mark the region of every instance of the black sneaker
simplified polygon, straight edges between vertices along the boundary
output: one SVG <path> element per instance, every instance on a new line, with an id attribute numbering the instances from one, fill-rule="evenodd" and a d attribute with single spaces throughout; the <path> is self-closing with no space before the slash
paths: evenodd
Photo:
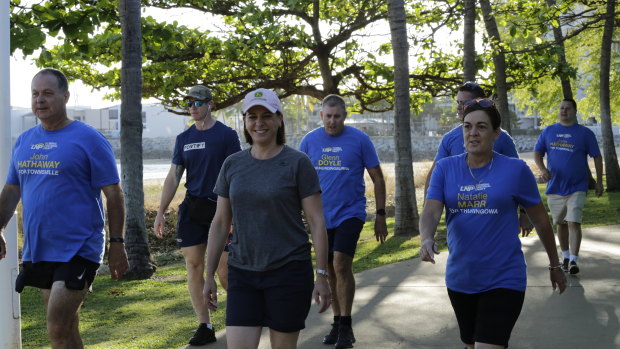
<path id="1" fill-rule="evenodd" d="M 575 261 L 571 261 L 570 264 L 569 269 L 569 273 L 572 275 L 578 274 L 580 270 Z"/>
<path id="2" fill-rule="evenodd" d="M 213 329 L 208 328 L 206 324 L 201 324 L 198 328 L 193 336 L 189 341 L 189 345 L 198 346 L 205 345 L 216 341 L 215 333 Z"/>
<path id="3" fill-rule="evenodd" d="M 326 344 L 334 344 L 337 342 L 338 336 L 338 332 L 339 324 L 335 323 L 332 323 L 332 327 L 329 333 L 323 339 L 323 343 Z"/>
<path id="4" fill-rule="evenodd" d="M 356 340 L 353 333 L 351 326 L 345 325 L 340 325 L 339 328 L 338 339 L 335 346 L 336 349 L 353 348 L 353 344 Z"/>
<path id="5" fill-rule="evenodd" d="M 565 272 L 569 272 L 569 260 L 568 258 L 564 258 L 563 261 L 562 266 L 562 270 Z"/>

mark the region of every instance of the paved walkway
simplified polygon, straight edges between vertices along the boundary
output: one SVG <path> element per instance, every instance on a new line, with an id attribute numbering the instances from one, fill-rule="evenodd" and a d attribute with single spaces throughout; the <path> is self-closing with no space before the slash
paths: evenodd
<path id="1" fill-rule="evenodd" d="M 576 276 L 569 276 L 569 288 L 561 295 L 552 292 L 547 269 L 548 261 L 541 244 L 536 236 L 522 239 L 523 248 L 528 264 L 528 284 L 524 306 L 510 341 L 510 349 L 584 349 L 611 349 L 620 347 L 620 225 L 584 229 L 580 263 L 581 273 Z M 444 275 L 447 253 L 442 252 L 436 259 L 436 264 L 423 263 L 416 259 L 388 265 L 356 274 L 357 290 L 353 313 L 353 320 L 357 349 L 428 348 L 462 348 L 456 322 L 445 288 Z M 299 349 L 332 348 L 320 342 L 330 327 L 332 313 L 318 314 L 314 305 L 299 339 Z M 187 346 L 183 348 L 202 348 L 217 349 L 226 347 L 225 330 L 217 332 L 218 343 L 201 347 Z M 268 332 L 264 329 L 259 348 L 270 348 Z"/>

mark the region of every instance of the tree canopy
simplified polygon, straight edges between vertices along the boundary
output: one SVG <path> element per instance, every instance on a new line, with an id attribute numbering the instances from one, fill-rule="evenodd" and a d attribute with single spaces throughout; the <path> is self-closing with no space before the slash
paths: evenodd
<path id="1" fill-rule="evenodd" d="M 155 97 L 170 107 L 178 107 L 181 95 L 191 86 L 201 83 L 212 88 L 216 97 L 216 108 L 220 109 L 238 103 L 249 90 L 259 87 L 276 89 L 283 97 L 297 95 L 320 98 L 332 92 L 356 99 L 355 111 L 385 111 L 393 108 L 393 66 L 390 61 L 391 47 L 387 24 L 387 2 L 378 0 L 301 0 L 297 1 L 271 0 L 143 0 L 143 9 L 183 9 L 193 18 L 204 18 L 204 26 L 192 27 L 182 22 L 163 21 L 147 15 L 142 17 L 143 97 Z M 557 99 L 560 76 L 575 79 L 577 89 L 596 91 L 596 56 L 598 40 L 587 39 L 599 35 L 605 1 L 586 2 L 574 0 L 547 2 L 527 0 L 492 1 L 492 10 L 502 37 L 501 45 L 493 46 L 485 32 L 479 7 L 477 11 L 477 34 L 481 39 L 475 61 L 478 82 L 493 93 L 495 84 L 494 50 L 501 50 L 506 56 L 507 86 L 520 105 L 547 118 Z M 37 65 L 61 68 L 72 79 L 80 79 L 93 88 L 113 88 L 112 98 L 120 99 L 121 33 L 117 0 L 44 0 L 31 6 L 16 0 L 11 2 L 11 51 L 21 50 L 25 55 L 38 54 Z M 433 96 L 449 96 L 462 81 L 462 39 L 457 33 L 463 26 L 464 3 L 457 0 L 407 1 L 405 5 L 410 46 L 410 87 L 413 109 L 418 109 Z M 557 54 L 559 48 L 553 34 L 554 27 L 563 30 L 568 60 L 562 63 Z M 581 103 L 592 111 L 598 99 L 589 92 Z M 611 86 L 620 84 L 617 69 L 612 69 Z M 620 101 L 615 94 L 612 98 L 612 110 L 618 111 Z M 616 111 L 612 117 L 617 121 L 619 115 Z M 620 55 L 616 49 L 615 60 Z"/>

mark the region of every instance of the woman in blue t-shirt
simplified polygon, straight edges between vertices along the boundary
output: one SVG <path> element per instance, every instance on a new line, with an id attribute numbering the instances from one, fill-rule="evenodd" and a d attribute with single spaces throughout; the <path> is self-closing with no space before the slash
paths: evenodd
<path id="1" fill-rule="evenodd" d="M 493 151 L 493 145 L 500 132 L 501 117 L 493 102 L 487 98 L 466 102 L 463 131 L 466 153 L 439 160 L 433 173 L 420 221 L 420 231 L 422 242 L 420 256 L 423 261 L 434 263 L 434 255 L 439 253 L 434 236 L 445 205 L 449 253 L 446 270 L 446 283 L 450 299 L 459 325 L 461 340 L 471 349 L 478 343 L 490 348 L 507 348 L 510 335 L 522 308 L 526 286 L 526 265 L 519 238 L 518 205 L 525 208 L 535 227 L 549 258 L 550 277 L 553 288 L 563 292 L 566 286 L 566 280 L 559 261 L 553 232 L 533 175 L 524 161 L 499 154 Z"/>

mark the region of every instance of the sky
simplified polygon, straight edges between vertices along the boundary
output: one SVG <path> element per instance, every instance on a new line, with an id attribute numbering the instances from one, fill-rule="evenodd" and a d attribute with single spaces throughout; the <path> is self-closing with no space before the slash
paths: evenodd
<path id="1" fill-rule="evenodd" d="M 21 53 L 18 50 L 10 59 L 10 98 L 12 107 L 19 107 L 30 108 L 30 85 L 32 77 L 40 70 L 33 61 L 33 56 L 23 58 Z M 79 81 L 69 81 L 69 90 L 71 94 L 68 106 L 87 106 L 95 109 L 107 107 L 120 104 L 120 100 L 112 101 L 104 100 L 104 95 L 110 90 L 103 90 L 99 91 L 95 90 Z M 171 9 L 167 10 L 157 9 L 147 9 L 143 12 L 143 16 L 151 16 L 159 20 L 164 20 L 169 23 L 176 21 L 188 27 L 204 27 L 204 23 L 214 23 L 211 21 L 206 21 L 204 16 L 190 15 L 191 10 L 183 9 Z M 34 2 L 31 0 L 22 1 L 23 4 Z M 52 44 L 53 38 L 48 38 L 48 44 Z"/>
<path id="2" fill-rule="evenodd" d="M 10 98 L 12 107 L 19 107 L 30 108 L 30 86 L 32 78 L 40 69 L 28 58 L 23 60 L 19 54 L 11 57 L 10 64 Z M 93 108 L 102 108 L 120 103 L 120 101 L 111 102 L 103 99 L 105 92 L 93 91 L 91 93 L 92 88 L 83 84 L 79 81 L 75 81 L 69 83 L 69 89 L 71 94 L 68 106 L 89 106 Z"/>

